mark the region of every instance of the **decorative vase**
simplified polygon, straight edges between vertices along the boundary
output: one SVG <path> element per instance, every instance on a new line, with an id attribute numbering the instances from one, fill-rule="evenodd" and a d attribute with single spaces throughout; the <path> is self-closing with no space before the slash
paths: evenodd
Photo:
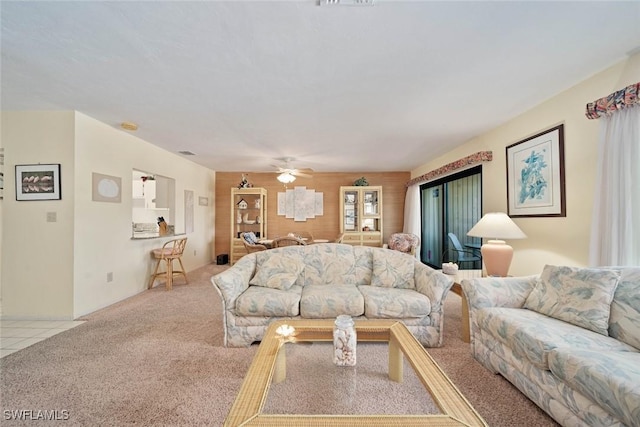
<path id="1" fill-rule="evenodd" d="M 334 351 L 334 355 L 333 360 L 335 365 L 340 366 L 356 366 L 356 348 L 357 338 L 353 319 L 348 315 L 339 315 L 335 320 L 333 333 Z"/>
<path id="2" fill-rule="evenodd" d="M 243 223 L 242 222 L 242 217 L 241 212 L 238 211 L 237 214 L 236 222 L 239 224 Z"/>

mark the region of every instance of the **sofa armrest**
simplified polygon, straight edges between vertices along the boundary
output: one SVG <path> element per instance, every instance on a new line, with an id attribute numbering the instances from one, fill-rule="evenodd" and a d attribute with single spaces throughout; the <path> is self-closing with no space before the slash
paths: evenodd
<path id="1" fill-rule="evenodd" d="M 432 305 L 432 309 L 439 312 L 442 311 L 442 306 L 444 299 L 454 282 L 452 278 L 440 272 L 425 265 L 420 262 L 416 261 L 414 273 L 414 278 L 417 291 L 427 296 L 430 300 Z"/>
<path id="2" fill-rule="evenodd" d="M 223 311 L 234 308 L 236 299 L 249 287 L 249 282 L 255 273 L 256 265 L 256 256 L 253 254 L 248 254 L 242 258 L 230 268 L 212 277 L 211 280 L 214 286 L 218 291 L 222 299 L 223 307 Z"/>
<path id="3" fill-rule="evenodd" d="M 523 306 L 526 299 L 536 283 L 539 275 L 530 275 L 532 276 L 512 277 L 489 277 L 469 279 L 462 280 L 461 286 L 467 300 L 470 310 L 474 310 L 486 307 L 497 307 L 520 308 Z"/>

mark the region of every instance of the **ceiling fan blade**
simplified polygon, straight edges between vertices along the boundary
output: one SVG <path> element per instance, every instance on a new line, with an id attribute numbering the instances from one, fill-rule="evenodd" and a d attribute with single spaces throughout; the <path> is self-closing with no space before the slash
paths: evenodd
<path id="1" fill-rule="evenodd" d="M 299 172 L 299 170 L 296 170 L 289 172 L 293 175 L 297 177 L 308 178 L 312 178 L 312 175 L 311 175 L 304 173 Z"/>
<path id="2" fill-rule="evenodd" d="M 304 173 L 310 173 L 314 172 L 313 169 L 309 168 L 296 168 L 296 171 Z"/>

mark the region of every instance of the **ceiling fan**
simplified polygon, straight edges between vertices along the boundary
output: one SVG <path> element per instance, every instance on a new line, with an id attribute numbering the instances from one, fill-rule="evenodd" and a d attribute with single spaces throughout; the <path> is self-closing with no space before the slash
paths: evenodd
<path id="1" fill-rule="evenodd" d="M 292 168 L 290 163 L 296 159 L 289 157 L 287 157 L 276 159 L 284 162 L 284 166 L 272 165 L 270 166 L 277 168 L 277 173 L 279 173 L 277 179 L 281 182 L 285 184 L 293 182 L 297 177 L 308 178 L 313 178 L 309 173 L 313 172 L 313 170 L 309 168 Z"/>

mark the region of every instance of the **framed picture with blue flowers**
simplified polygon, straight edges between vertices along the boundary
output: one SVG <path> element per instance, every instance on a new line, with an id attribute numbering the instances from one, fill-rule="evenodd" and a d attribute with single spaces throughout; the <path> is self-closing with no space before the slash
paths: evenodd
<path id="1" fill-rule="evenodd" d="M 507 192 L 508 212 L 509 217 L 566 217 L 564 154 L 564 125 L 561 124 L 506 147 Z"/>

